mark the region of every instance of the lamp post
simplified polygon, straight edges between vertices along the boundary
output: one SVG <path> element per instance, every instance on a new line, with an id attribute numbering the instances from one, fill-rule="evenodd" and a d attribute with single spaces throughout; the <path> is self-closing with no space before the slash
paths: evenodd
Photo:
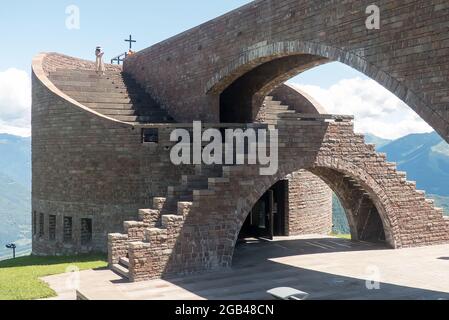
<path id="1" fill-rule="evenodd" d="M 13 259 L 17 258 L 16 257 L 16 252 L 15 254 L 16 249 L 16 245 L 13 243 L 6 245 L 7 250 L 8 249 L 12 249 L 13 251 Z"/>

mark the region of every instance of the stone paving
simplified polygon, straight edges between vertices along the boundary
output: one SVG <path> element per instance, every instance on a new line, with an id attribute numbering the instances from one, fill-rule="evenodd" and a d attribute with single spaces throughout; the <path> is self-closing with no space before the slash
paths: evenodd
<path id="1" fill-rule="evenodd" d="M 449 245 L 390 250 L 381 245 L 313 235 L 300 237 L 278 238 L 270 242 L 266 241 L 250 240 L 238 246 L 235 253 L 233 268 L 218 272 L 164 280 L 160 279 L 135 283 L 124 282 L 121 277 L 107 269 L 84 271 L 80 273 L 80 293 L 87 299 L 117 300 L 126 299 L 138 300 L 227 299 L 271 299 L 265 292 L 273 287 L 288 286 L 310 293 L 310 299 L 445 299 L 449 299 Z M 58 294 L 57 299 L 76 299 L 76 290 L 67 288 L 68 279 L 74 279 L 72 275 L 63 274 L 44 278 Z M 376 271 L 380 277 L 380 290 L 368 290 L 366 285 Z"/>

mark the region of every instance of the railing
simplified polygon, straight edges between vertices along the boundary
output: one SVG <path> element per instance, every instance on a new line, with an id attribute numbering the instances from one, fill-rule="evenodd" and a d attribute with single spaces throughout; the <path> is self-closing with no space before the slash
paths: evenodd
<path id="1" fill-rule="evenodd" d="M 118 65 L 126 59 L 128 55 L 128 52 L 124 52 L 126 53 L 123 53 L 111 59 L 111 64 L 114 64 L 116 61 Z"/>

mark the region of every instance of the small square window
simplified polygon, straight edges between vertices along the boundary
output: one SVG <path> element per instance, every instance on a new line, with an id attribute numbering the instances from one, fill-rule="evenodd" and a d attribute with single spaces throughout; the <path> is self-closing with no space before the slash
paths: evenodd
<path id="1" fill-rule="evenodd" d="M 158 143 L 159 141 L 159 134 L 158 129 L 152 128 L 150 129 L 142 129 L 142 142 L 145 143 Z"/>

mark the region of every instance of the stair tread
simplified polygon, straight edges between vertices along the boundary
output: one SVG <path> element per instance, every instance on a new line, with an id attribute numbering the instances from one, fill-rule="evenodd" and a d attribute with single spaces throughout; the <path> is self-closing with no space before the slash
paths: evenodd
<path id="1" fill-rule="evenodd" d="M 123 266 L 119 264 L 114 264 L 111 269 L 120 275 L 126 278 L 129 278 L 129 269 L 128 269 Z"/>

